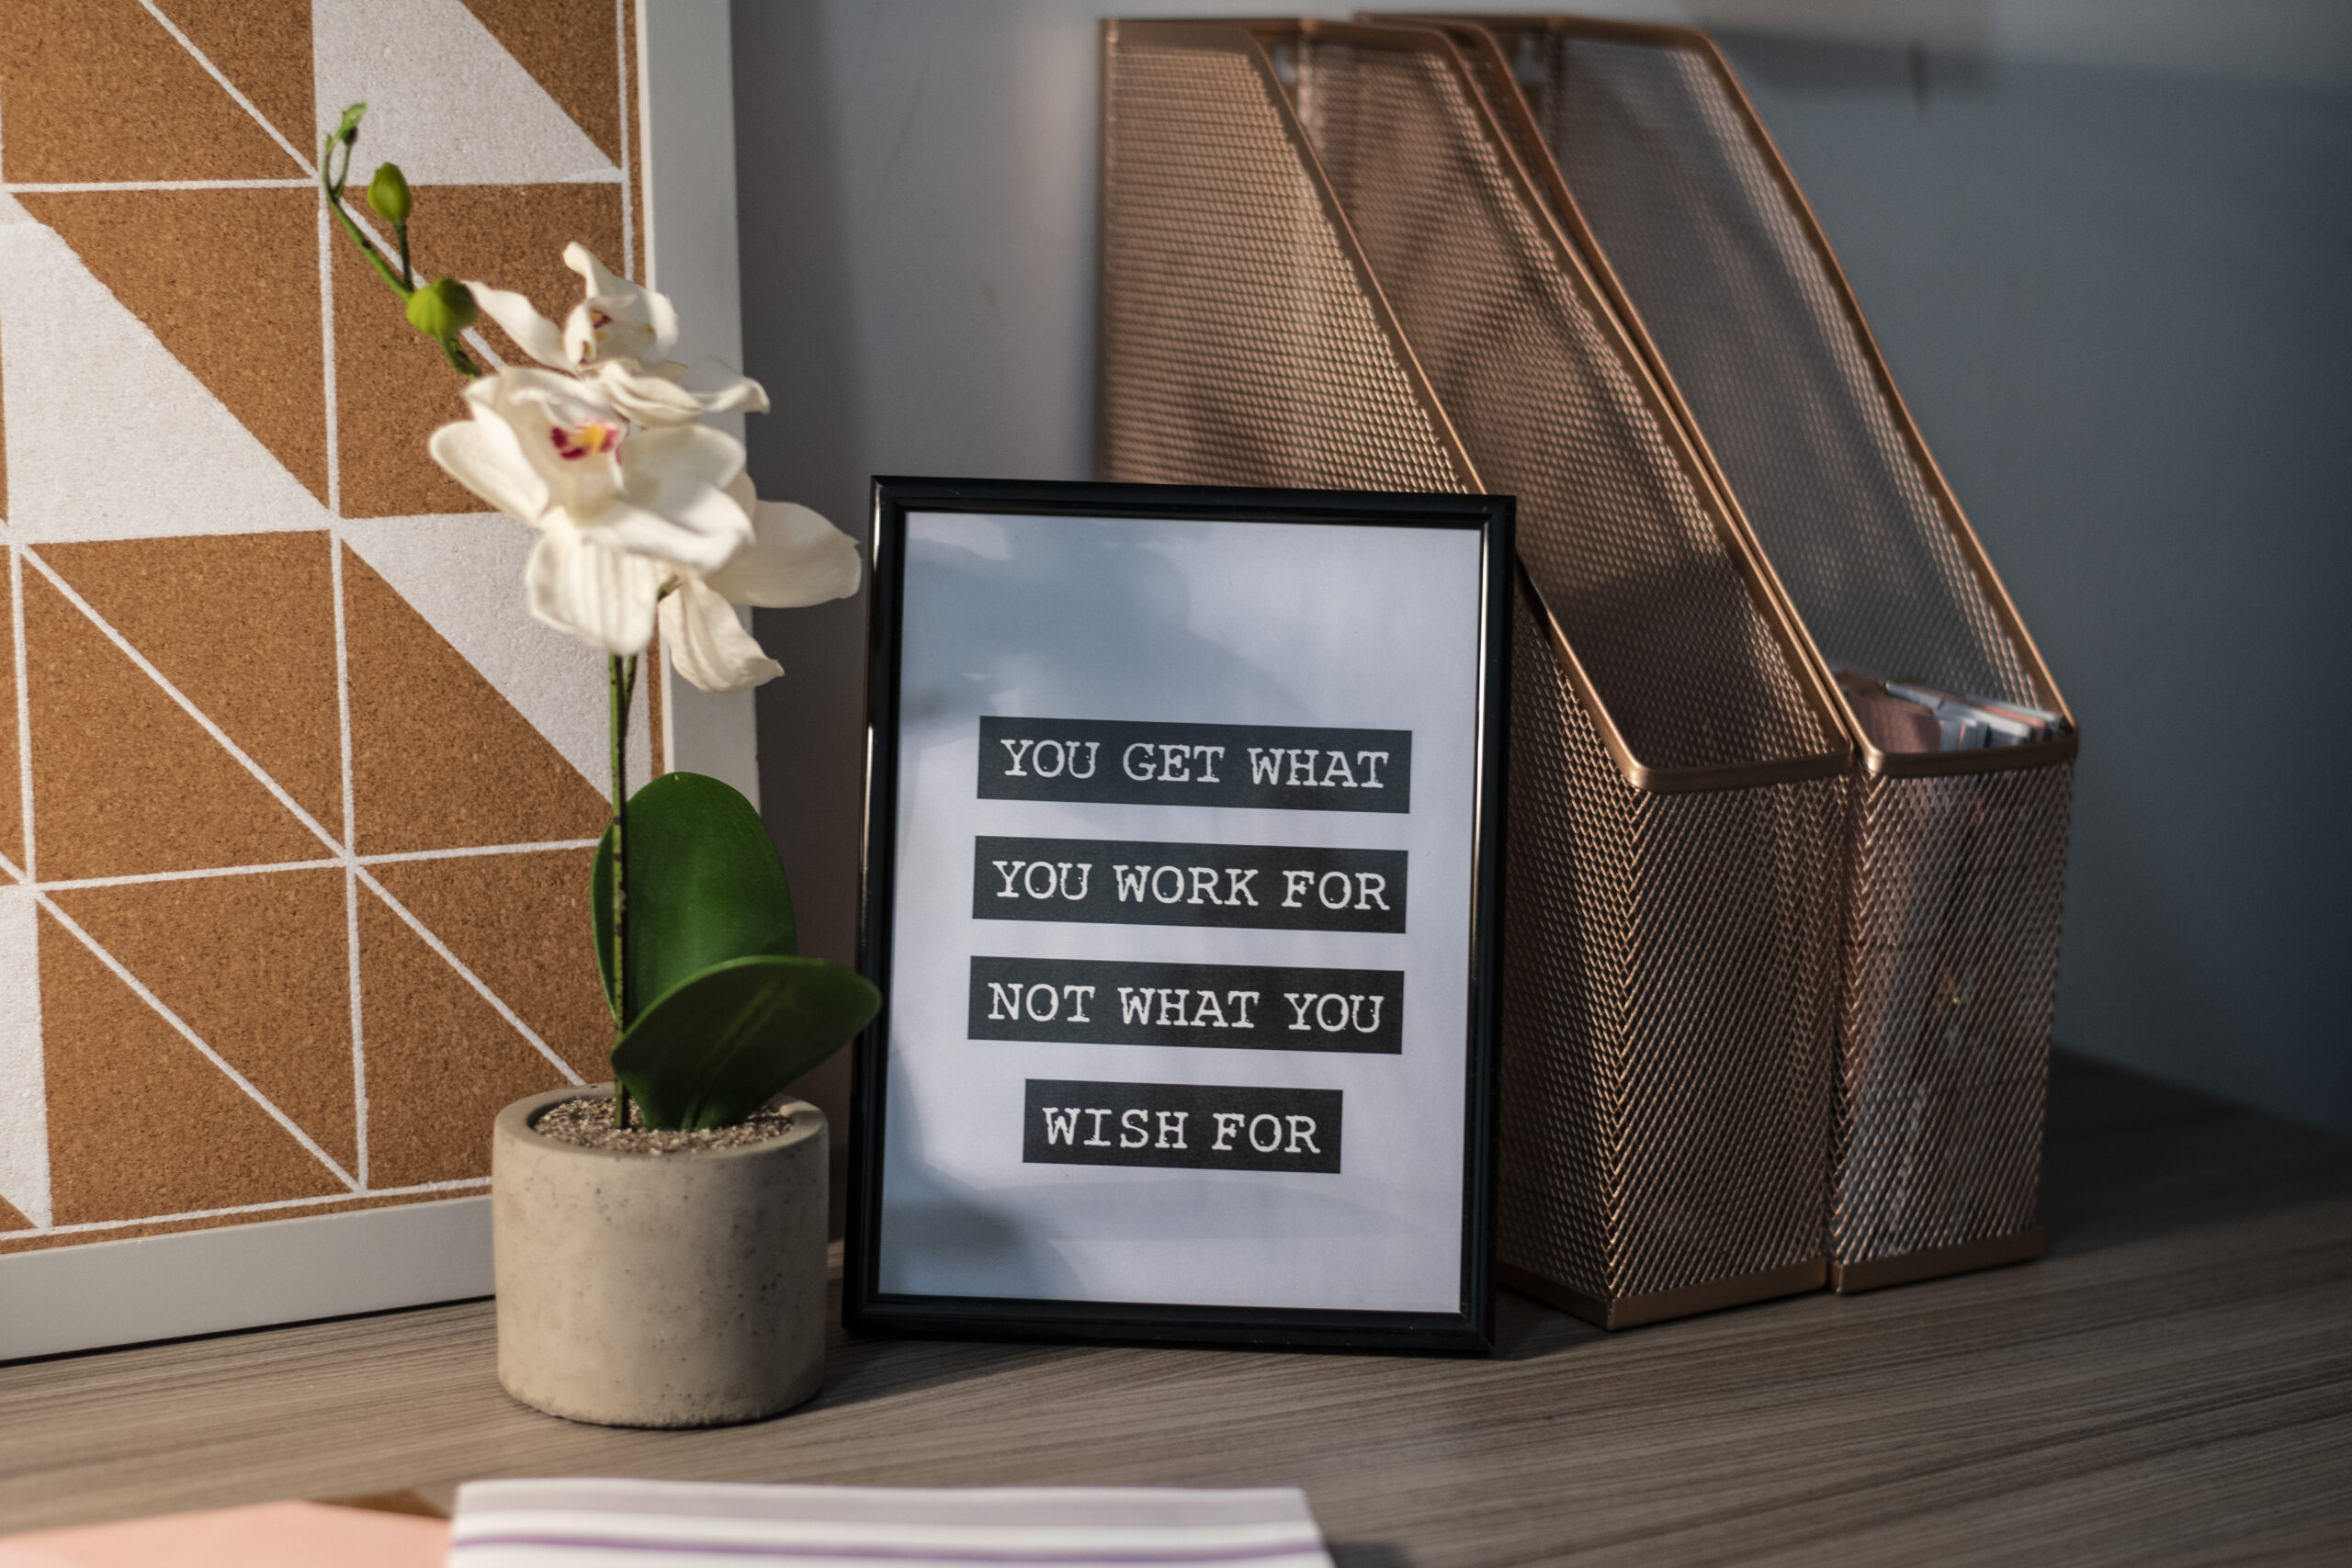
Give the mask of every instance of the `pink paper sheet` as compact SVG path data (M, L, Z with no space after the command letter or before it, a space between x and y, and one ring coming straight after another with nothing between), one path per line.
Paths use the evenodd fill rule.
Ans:
M284 1502L0 1538L0 1568L440 1568L447 1555L449 1527L446 1521L304 1502Z

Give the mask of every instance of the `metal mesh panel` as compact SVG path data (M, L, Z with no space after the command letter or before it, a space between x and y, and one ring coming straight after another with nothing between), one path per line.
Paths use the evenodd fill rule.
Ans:
M1844 778L1663 795L1631 785L1555 648L1549 622L1522 604L1515 633L1501 1221L1506 1261L1600 1303L1740 1280L1820 1259ZM1120 23L1107 50L1102 472L1110 479L1459 489L1469 479L1437 470L1445 423L1425 410L1419 354L1390 336L1349 253L1351 233L1396 233L1372 209L1336 223L1284 125L1266 71L1198 26ZM1610 713L1649 764L1778 762L1836 752L1693 482L1679 433L1644 396L1638 370L1554 258L1477 277L1491 309L1477 331L1430 343L1450 376L1491 376L1494 394L1465 400L1484 449L1528 465L1521 529L1574 599L1564 635L1611 670ZM1513 312L1542 311L1552 352L1512 353ZM1496 206L1496 254L1535 239ZM1535 412L1524 424L1510 412L1512 388ZM1639 669L1644 650L1672 677ZM1698 669L1718 690L1686 683Z
M1940 490L1793 186L1717 61L1693 35L1607 24L1496 19L1518 88L1537 113L1518 132L1548 144L1567 188L1566 222L1588 230L1713 453L1820 652L1962 691L2036 704L2053 702L1996 594L1972 570L1958 516L1939 504ZM1829 1254L1841 1270L1911 1258L1884 1280L2021 1253L1996 1244L2033 1235L2070 807L2072 764L2028 757L2002 771L1917 777L1858 776L1853 798L1829 1213ZM1519 105L1487 60L1481 85L1516 120Z
M2033 705L2042 700L1939 507L1831 276L1733 96L1697 50L1555 32L1545 34L1533 105L1567 185L1668 367L1792 599L1825 654L1958 690Z
M1842 998L1840 1085L1833 1150L1830 1223L1834 1254L1841 1263L1869 1262L2024 1231L2035 1221L2073 765L1939 777L1865 779L1856 793L1851 816L1855 890Z
M1441 19L1431 24L1443 28L1457 46L1457 58L1469 73L1478 91L1496 110L1495 118L1515 155L1529 173L1536 198L1556 218L1566 217L1555 209L1549 182L1541 177L1543 169L1553 163L1551 152L1533 116L1506 113L1507 103L1518 90L1516 76L1498 49L1480 47L1494 35L1475 25L1447 24Z
M1541 619L1522 597L1515 619L1502 1077L1498 1258L1505 1266L1603 1303L1765 1273L1820 1257L1838 880L1845 781L1830 778L1717 792L1664 795L1634 790L1613 766L1559 666Z
M1104 289L1099 468L1106 476L1148 482L1219 482L1456 491L1468 488L1416 392L1252 57L1238 49L1161 43L1125 39L1108 52L1102 266Z
M1691 455L1594 287L1576 271L1494 137L1447 47L1360 47L1307 36L1296 42L1297 100L1309 138L1414 353L1487 487L1519 498L1519 551L1554 614L1573 631L1577 658L1634 755L1649 767L1721 766L1817 755L1838 745L1833 727L1807 705L1797 675L1733 558Z

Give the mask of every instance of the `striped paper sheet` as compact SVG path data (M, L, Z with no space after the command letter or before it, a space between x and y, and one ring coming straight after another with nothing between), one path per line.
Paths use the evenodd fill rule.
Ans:
M601 1479L473 1482L459 1490L448 1568L660 1568L663 1565L789 1562L797 1568L1047 1564L1059 1568L1207 1564L1265 1568L1333 1568L1304 1494L1295 1488L1236 1490L1060 1488L940 1490L669 1483Z

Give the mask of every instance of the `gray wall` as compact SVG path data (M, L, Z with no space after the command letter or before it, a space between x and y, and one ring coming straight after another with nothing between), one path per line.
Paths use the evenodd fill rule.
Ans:
M2061 1043L2311 1122L2352 1134L2352 1040L2338 995L2352 932L2352 828L2339 805L2352 745L2325 705L2352 684L2352 6L1933 2L1857 8L1796 0L1704 0L1683 11L1716 27L1850 271L1903 389L2084 725L2058 1032ZM1231 14L1231 4L1103 6L1091 0L741 0L734 11L746 357L777 405L752 425L752 468L763 494L802 500L856 530L872 472L1077 479L1090 474L1095 18L1105 12ZM760 634L790 671L759 699L766 814L793 874L812 949L850 957L858 847L863 601L761 616ZM813 1087L838 1110L843 1063Z

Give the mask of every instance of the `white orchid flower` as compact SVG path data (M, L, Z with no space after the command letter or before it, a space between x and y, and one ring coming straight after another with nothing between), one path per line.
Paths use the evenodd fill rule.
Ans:
M650 427L688 424L707 413L767 412L764 390L750 378L729 374L709 390L692 390L681 384L688 367L668 358L679 334L676 312L666 296L611 274L593 254L575 241L565 251L566 263L584 279L587 296L571 310L562 328L539 313L526 296L469 280L466 285L481 309L536 361L551 368L579 375L602 385L618 411L636 423Z
M586 298L569 313L563 335L566 351L574 365L585 367L621 358L655 366L668 360L678 338L678 315L666 296L611 273L587 248L574 241L565 251L566 265L583 277Z
M630 361L614 359L583 370L583 377L600 386L621 412L640 424L657 427L692 423L707 413L769 412L770 402L759 383L747 377L729 373L710 390L697 390L681 384L688 367L671 361L649 369Z
M600 383L525 367L478 379L465 389L472 419L435 431L429 450L440 465L485 502L541 531L526 570L529 606L537 618L621 656L639 654L651 639L660 593L671 581L707 577L726 568L755 537L752 515L740 499L743 447L729 434L693 424L635 430Z
M715 693L747 690L784 673L739 622L733 605L781 608L802 607L854 594L862 579L862 567L854 541L815 511L798 504L757 500L748 477L739 477L729 491L752 518L755 539L718 571L704 574L679 571L659 606L664 653L677 671L700 689Z
M498 289L479 281L466 280L464 286L472 295L481 313L496 322L530 356L543 366L568 372L576 369L568 357L562 330L540 313L526 297L517 292Z
M546 369L507 368L468 388L471 420L435 432L432 456L478 496L541 532L526 568L529 606L538 619L626 658L644 651L659 624L672 664L705 691L743 691L783 673L739 622L733 606L799 607L856 592L863 570L851 539L808 507L759 501L743 469L741 444L696 422L707 412L766 412L767 397L755 380L731 374L707 391L684 386L684 367L666 358L677 340L677 316L666 297L615 276L577 243L564 254L587 290L560 330L520 294L469 282L478 306Z

